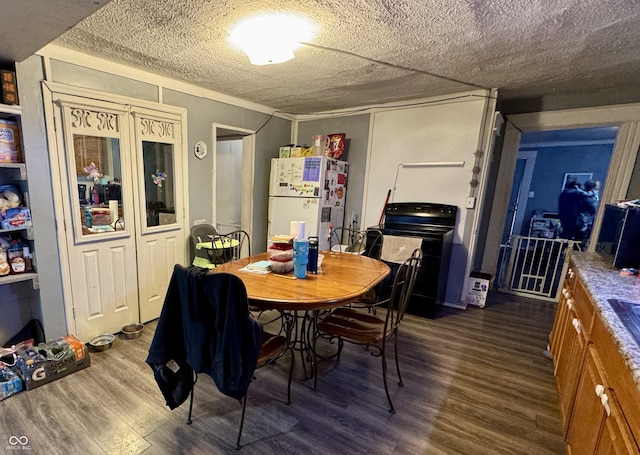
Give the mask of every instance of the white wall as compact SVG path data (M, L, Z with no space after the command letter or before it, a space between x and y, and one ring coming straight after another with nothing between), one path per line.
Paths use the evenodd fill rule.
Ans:
M493 117L487 115L487 109L493 110L493 103L488 92L481 91L463 96L456 96L454 100L435 102L418 107L374 113L370 154L364 205L366 226L378 224L388 190L396 187L392 194L392 202L434 202L458 206L458 216L445 302L456 306L460 305L470 255L472 254L476 215L481 208L465 209L466 198L473 195L479 202L488 153L486 149L477 163L475 152L488 146L486 117L490 121ZM427 162L436 163L464 161L464 166L399 167L400 163L415 162ZM469 183L474 177L472 170L477 164L480 168L480 186L474 190Z
M216 200L215 204L216 216L216 223L227 225L241 225L242 193L242 162L243 142L240 138L236 140L222 140L216 142L216 173L215 177L216 185ZM220 232L227 232L224 229Z

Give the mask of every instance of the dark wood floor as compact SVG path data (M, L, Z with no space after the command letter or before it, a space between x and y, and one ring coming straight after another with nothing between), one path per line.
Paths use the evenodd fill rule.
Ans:
M398 414L389 414L381 378L380 361L355 346L345 346L341 362L322 361L318 390L314 392L297 369L292 387L292 406L286 406L286 360L259 370L250 390L241 454L528 454L564 454L558 403L551 363L542 356L555 311L555 304L491 295L486 309L455 310L443 308L436 320L407 316L401 328L401 366L405 387L397 387L394 368L390 368L390 390ZM8 442L11 436L27 436L30 454L205 454L236 453L234 445L241 409L237 401L220 394L209 377L202 375L196 386L193 425L185 425L188 403L171 412L166 406L145 360L155 324L147 325L141 338L135 340L117 339L111 350L91 354L92 367L0 402L0 453L15 453Z

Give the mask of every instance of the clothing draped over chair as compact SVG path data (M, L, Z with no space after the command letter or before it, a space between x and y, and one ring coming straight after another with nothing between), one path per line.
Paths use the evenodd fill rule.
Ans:
M163 307L146 361L153 370L156 381L170 409L176 408L188 398L193 386L193 372L199 373L203 372L211 376L221 393L237 399L244 397L256 367L261 346L262 328L250 315L246 303L246 291L241 280L233 275L224 273L210 273L205 269L175 265ZM229 303L236 299L245 302L244 306Z

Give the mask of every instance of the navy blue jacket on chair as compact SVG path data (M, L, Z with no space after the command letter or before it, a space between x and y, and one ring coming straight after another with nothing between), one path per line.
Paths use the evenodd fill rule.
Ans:
M176 408L187 399L193 386L193 372L203 372L212 377L218 388L224 394L240 400L245 395L256 367L261 344L262 328L249 314L246 290L240 278L228 273L213 273L205 269L175 265L174 270L146 362L151 366L157 383L170 409Z

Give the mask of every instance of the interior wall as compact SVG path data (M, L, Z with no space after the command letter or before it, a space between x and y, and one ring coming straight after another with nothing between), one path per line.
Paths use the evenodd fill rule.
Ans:
M299 121L298 128L297 143L301 145L306 144L312 145L312 136L320 134L345 133L346 137L345 153L342 159L349 163L348 186L345 207L345 225L349 225L353 219L357 219L359 229L363 229L371 225L363 224L362 215L362 205L364 193L366 166L369 137L370 113L348 116Z
M449 273L445 303L456 306L460 305L466 276L467 263L471 248L472 236L471 228L476 210L483 210L478 200L474 209L466 209L466 198L475 193L469 183L474 177L472 169L477 165L485 172L488 162L487 153L477 164L475 153L479 147L479 140L485 133L485 111L489 101L483 92L477 92L461 101L450 102L444 101L419 107L374 113L371 150L369 160L370 164L365 199L365 225L377 225L388 191L392 189L392 202L428 202L454 205L459 208ZM422 167L401 167L401 163L432 163L437 165ZM441 164L463 162L462 166Z
M536 162L529 191L533 193L533 197L527 198L522 227L520 235L528 235L529 229L529 221L536 210L547 212L558 213L558 199L564 180L565 173L593 173L592 179L600 182L603 188L605 183L610 160L613 149L613 144L599 144L597 145L563 146L554 146L546 147L538 145L533 149L522 147L520 151L537 150Z
M187 137L189 188L190 225L197 218L212 219L213 202L212 197L212 153L201 162L192 152L195 143L202 139L211 150L211 123L219 123L252 130L261 129L256 138L254 220L260 220L254 228L256 238L266 239L267 193L270 158L277 157L279 144L288 143L291 132L291 121L241 107L160 87L156 84L105 72L51 58L49 62L49 80L68 85L150 101L162 100L164 104L187 108ZM45 77L43 56L33 56L16 65L22 105L22 131L30 190L30 202L34 227L35 256L39 275L40 290L25 290L25 283L20 284L20 289L11 291L13 297L0 299L0 310L12 316L3 318L0 324L0 341L13 335L33 317L41 318L48 338L55 338L67 334L60 257L64 254L57 245L56 222L56 211L52 197L54 184L50 166L41 84ZM254 242L256 246L267 242Z
M640 102L640 85L635 84L627 86L619 86L589 91L578 91L566 93L555 93L540 97L530 98L522 98L502 100L500 110L506 115L581 108L589 107L606 106L621 104L636 103Z
M640 198L640 155L639 153L636 159L632 176L630 184L628 190L626 198L629 199L636 199Z

